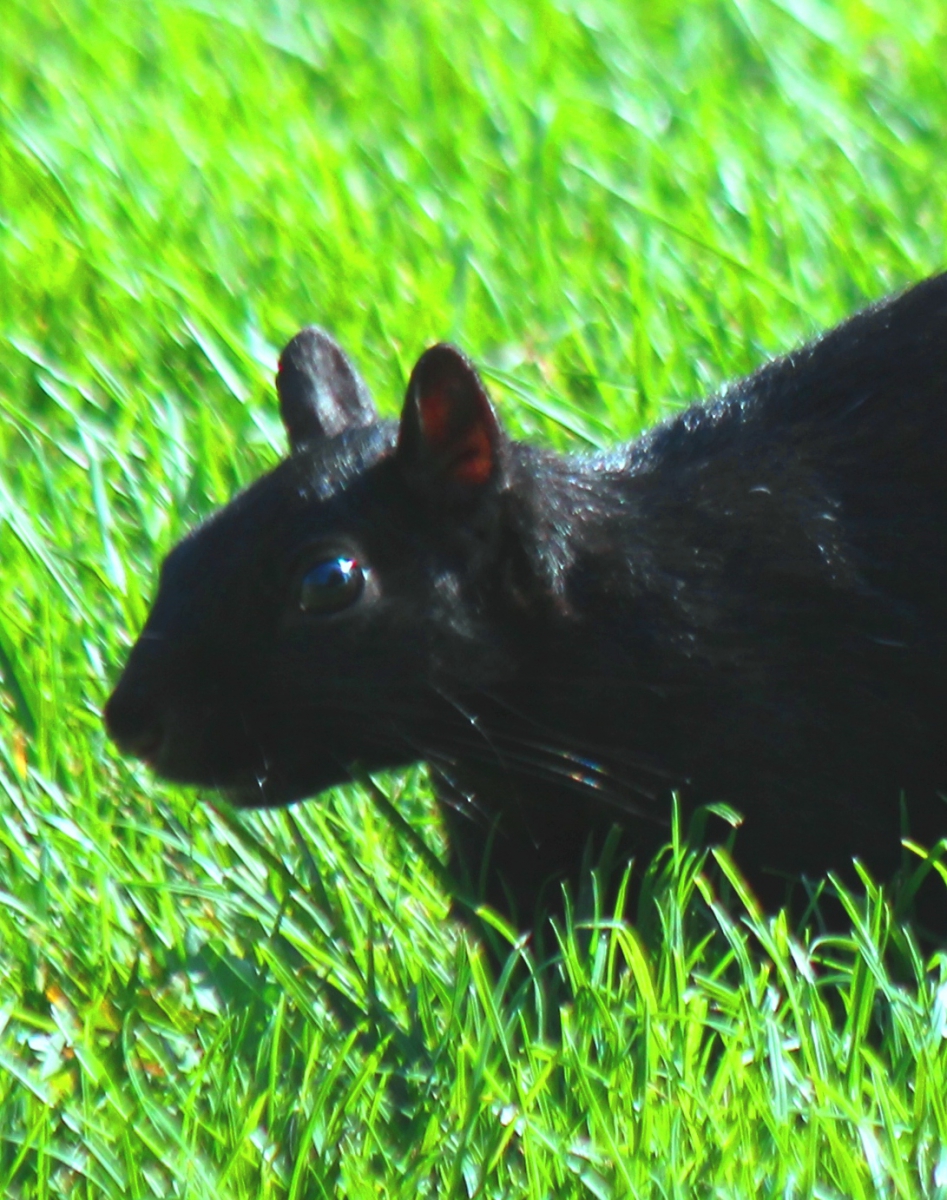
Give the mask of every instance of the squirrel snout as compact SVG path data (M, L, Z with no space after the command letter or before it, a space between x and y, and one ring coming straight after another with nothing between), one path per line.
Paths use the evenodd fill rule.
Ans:
M103 719L107 734L122 753L153 765L164 739L164 730L162 720L153 706L141 698L133 695L120 683L107 702L103 711Z

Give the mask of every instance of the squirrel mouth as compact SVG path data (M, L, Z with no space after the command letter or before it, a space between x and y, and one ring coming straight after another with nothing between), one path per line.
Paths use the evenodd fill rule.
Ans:
M235 808L271 808L285 806L315 796L332 787L357 781L360 773L336 760L327 762L298 764L296 770L284 771L271 769L267 766L256 772L249 771L227 779L219 779L213 784Z
M266 772L262 774L228 783L220 783L215 785L227 801L236 808L269 808L280 807L314 794L319 789L293 789Z
M266 778L223 786L220 790L222 795L233 806L239 808L260 808L277 806L281 801L271 799L266 787Z

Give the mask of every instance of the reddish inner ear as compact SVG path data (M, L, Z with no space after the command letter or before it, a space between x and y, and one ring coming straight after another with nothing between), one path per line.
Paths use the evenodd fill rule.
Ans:
M481 485L488 482L493 468L493 450L488 432L481 420L476 421L463 430L451 429L454 409L441 387L425 393L419 397L420 421L428 445L448 457L447 472L457 481L472 485Z
M468 431L465 437L458 447L452 470L454 477L463 482L475 485L482 485L488 482L492 471L492 448L486 432L482 427L478 426Z
M445 448L450 438L449 423L450 407L442 389L438 388L420 395L419 402L421 425L426 440L437 449Z

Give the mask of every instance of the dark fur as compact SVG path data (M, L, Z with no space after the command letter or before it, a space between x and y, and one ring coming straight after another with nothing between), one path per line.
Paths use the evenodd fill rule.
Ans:
M780 876L849 868L854 854L884 877L901 862L901 795L905 795L912 835L931 844L947 830L947 635L947 276L939 276L875 307L623 448L592 456L561 457L505 438L471 365L448 347L428 351L413 375L401 424L377 421L363 384L327 334L305 330L284 353L280 379L284 414L294 442L293 455L185 539L167 558L153 611L105 713L111 736L168 778L224 789L240 805L280 805L349 779L353 765L370 771L426 759L438 775L456 864L476 882L483 866L486 897L527 922L548 882L577 876L589 836L600 846L613 821L623 826L623 850L646 855L667 838L671 789L679 789L686 805L723 800L746 814L737 841L737 858L767 899L777 898ZM329 616L299 612L299 575L325 547L342 547L369 568L359 601Z

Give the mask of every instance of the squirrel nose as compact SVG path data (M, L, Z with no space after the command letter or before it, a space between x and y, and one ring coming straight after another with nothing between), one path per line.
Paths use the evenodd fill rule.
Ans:
M107 734L122 753L150 763L156 758L164 737L164 730L161 718L153 706L141 698L128 693L120 683L108 701L103 711L103 718Z

